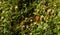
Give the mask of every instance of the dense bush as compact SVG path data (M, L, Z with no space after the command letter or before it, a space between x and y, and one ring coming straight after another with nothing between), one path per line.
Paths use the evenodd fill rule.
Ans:
M0 0L0 35L60 35L60 0Z

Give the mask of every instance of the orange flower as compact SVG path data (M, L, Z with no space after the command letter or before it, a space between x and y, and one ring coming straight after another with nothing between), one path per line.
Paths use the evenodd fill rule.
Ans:
M41 17L37 15L35 18L37 22L40 18Z

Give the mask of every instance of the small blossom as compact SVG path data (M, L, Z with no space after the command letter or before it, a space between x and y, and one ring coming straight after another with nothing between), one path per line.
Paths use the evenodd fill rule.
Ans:
M30 21L32 22L34 20L31 19Z
M12 6L11 5L10 10L12 10Z
M4 19L3 22L6 22L8 20Z
M34 22L34 26L36 23L37 22Z
M29 34L32 35L32 33Z
M5 2L4 0L3 4L7 3Z
M41 18L45 17L43 16L42 14Z
M25 18L26 21L28 18Z
M51 9L48 9L47 12L51 12Z
M26 27L29 28L28 24Z
M2 11L2 13L5 13L5 11Z
M2 20L4 17L1 17Z
M2 3L1 1L0 4Z
M15 6L15 9L19 8L17 7L19 6Z
M54 6L56 6L55 4Z

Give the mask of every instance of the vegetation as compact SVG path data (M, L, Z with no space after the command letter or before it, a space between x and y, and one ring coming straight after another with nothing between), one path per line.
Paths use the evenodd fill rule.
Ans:
M60 0L0 0L0 35L60 35Z

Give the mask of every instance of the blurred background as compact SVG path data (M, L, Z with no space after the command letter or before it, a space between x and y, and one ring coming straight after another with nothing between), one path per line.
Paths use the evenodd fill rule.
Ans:
M60 35L60 0L0 0L0 35Z

